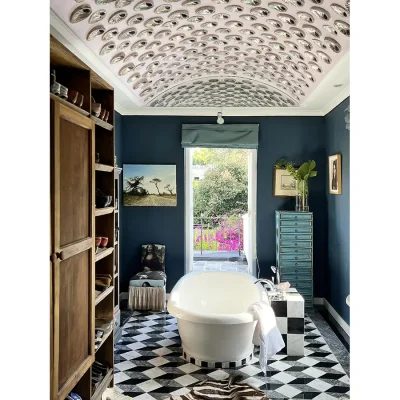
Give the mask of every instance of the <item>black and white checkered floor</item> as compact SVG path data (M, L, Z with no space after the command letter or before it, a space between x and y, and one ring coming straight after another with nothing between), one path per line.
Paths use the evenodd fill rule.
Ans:
M205 369L189 363L182 358L181 342L175 319L169 313L134 312L132 316L122 328L122 337L115 347L115 384L119 391L138 400L162 400L174 395L186 394L196 382L211 378L219 380L233 374L243 376L240 380L265 391L270 399L313 399L317 400L348 399L350 392L349 378L309 316L305 318L305 357L297 357L278 354L269 361L267 376L260 369L257 358L258 348L250 365L231 369Z

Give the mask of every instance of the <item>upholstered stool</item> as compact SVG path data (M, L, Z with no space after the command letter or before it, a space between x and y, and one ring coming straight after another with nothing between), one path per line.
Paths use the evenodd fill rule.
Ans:
M129 284L129 291L128 308L132 309L141 310L164 311L166 306L166 285L165 262L165 245L160 245L150 244L142 246L142 264L143 270L132 277Z

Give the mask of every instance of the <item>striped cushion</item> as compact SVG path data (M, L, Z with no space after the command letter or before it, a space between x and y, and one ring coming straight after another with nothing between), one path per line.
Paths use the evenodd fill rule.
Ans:
M210 400L214 399L223 400L268 400L268 398L264 392L254 388L247 384L243 383L236 383L233 381L238 380L239 376L233 376L227 379L219 381L208 380L201 382L194 386L188 394L177 396L171 396L171 400Z

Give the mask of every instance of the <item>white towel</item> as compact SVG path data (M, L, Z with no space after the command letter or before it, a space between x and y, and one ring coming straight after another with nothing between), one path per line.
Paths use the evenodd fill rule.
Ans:
M257 323L253 338L253 343L256 345L260 345L260 351L259 362L261 368L265 375L267 369L267 362L268 358L274 355L284 348L285 344L281 334L276 324L276 320L274 312L272 308L269 304L262 302L256 302L249 307Z

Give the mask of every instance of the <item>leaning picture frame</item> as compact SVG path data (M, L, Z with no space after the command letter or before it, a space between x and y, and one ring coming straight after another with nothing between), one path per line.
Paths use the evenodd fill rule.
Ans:
M295 197L297 192L296 187L296 182L295 180L286 169L274 168L273 183L273 195L276 197Z
M342 182L341 159L341 154L336 154L328 157L328 167L329 175L328 179L329 191L330 194L342 194Z

